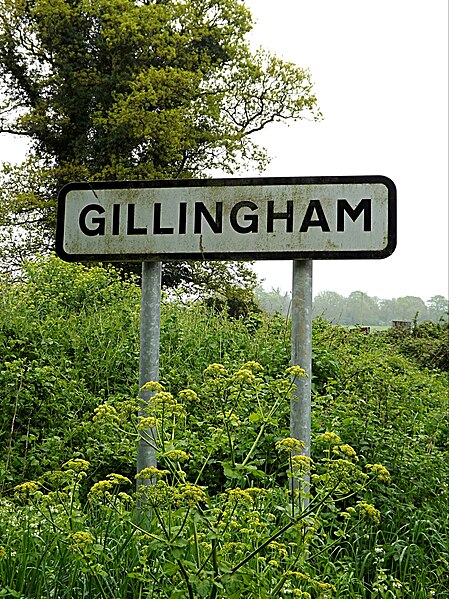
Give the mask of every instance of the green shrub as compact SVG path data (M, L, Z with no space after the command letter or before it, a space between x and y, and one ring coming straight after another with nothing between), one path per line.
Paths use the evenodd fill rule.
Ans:
M449 322L443 321L438 323L427 321L419 324L415 324L414 328L410 331L398 329L390 329L387 334L387 338L392 340L396 349L409 358L416 362L420 366L429 369L436 369L445 371L449 371Z

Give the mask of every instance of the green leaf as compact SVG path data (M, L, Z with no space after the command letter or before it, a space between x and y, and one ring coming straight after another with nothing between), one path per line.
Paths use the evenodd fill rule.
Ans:
M252 423L256 423L261 421L262 419L263 421L263 415L259 412L252 412L249 416L249 421Z

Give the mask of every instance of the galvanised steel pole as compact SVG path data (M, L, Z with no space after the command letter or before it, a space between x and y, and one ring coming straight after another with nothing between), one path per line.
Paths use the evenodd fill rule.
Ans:
M158 381L159 373L160 316L161 294L161 262L142 262L141 300L140 325L140 353L139 376L139 389L146 383L150 381ZM155 427L150 429L141 431L138 445L137 458L137 472L152 466L157 467L156 454L157 431ZM138 414L142 417L146 416L146 406L153 392L145 390L138 393L142 404ZM137 486L153 484L151 479L138 479Z
M291 365L298 365L305 370L307 377L297 377L295 381L296 387L291 400L290 411L290 437L300 440L305 444L301 454L310 457L311 435L311 389L312 365L312 260L293 260L292 306L291 311L292 324L291 347ZM301 484L306 497L302 501L302 506L306 508L309 502L307 496L310 485L310 475L305 475L302 481L292 479L293 489L297 489Z

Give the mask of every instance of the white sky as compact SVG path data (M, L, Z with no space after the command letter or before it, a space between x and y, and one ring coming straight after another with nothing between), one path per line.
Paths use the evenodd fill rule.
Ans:
M385 175L395 182L398 193L398 245L394 254L383 260L314 261L313 294L327 289L346 295L356 289L383 298L416 295L426 300L437 294L448 296L448 2L442 0L246 0L256 22L253 34L254 42L303 67L310 68L324 119L321 123L300 122L289 127L275 125L255 139L267 147L273 160L263 176ZM291 261L257 262L256 270L265 280L264 287L291 291ZM0 136L0 160L14 161L23 158L24 146L19 138Z
M321 123L300 122L289 127L275 126L259 137L275 158L263 176L386 175L395 182L398 194L398 245L394 254L383 260L313 261L313 294L329 289L345 295L356 289L383 298L415 295L427 300L438 293L448 298L448 1L441 0L246 0L256 22L253 36L256 42L302 67L310 68L324 119ZM291 262L257 262L256 270L265 280L264 286L289 291L291 287Z

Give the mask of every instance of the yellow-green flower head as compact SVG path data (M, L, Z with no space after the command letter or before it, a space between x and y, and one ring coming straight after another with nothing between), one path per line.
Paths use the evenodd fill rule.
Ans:
M252 371L248 369L244 368L240 369L234 373L233 378L234 382L245 384L251 384L255 379L256 378Z
M186 461L188 460L192 457L184 451L182 450L177 450L175 449L164 453L164 457L165 457L173 461Z
M198 395L197 396L196 392L190 389L185 389L181 391L180 391L178 395L181 400L182 401L187 403L200 401L199 400Z
M137 399L128 399L120 402L120 417L128 419L132 415L136 413L139 407L139 403Z
M84 551L91 545L94 543L94 537L90 533L83 531L77 531L69 534L70 543L70 547L77 550Z
M39 482L35 481L28 481L14 487L15 495L20 496L27 496L32 495L38 492L40 486Z
M207 503L207 496L203 489L199 486L189 483L185 483L178 487L179 496L179 500L183 502L187 502L190 506L200 503Z
M275 447L280 452L299 452L305 447L305 443L301 440L289 437L283 439L277 443Z
M310 457L302 455L295 455L291 457L292 465L292 469L295 474L299 473L303 473L310 472L311 466L312 468L313 461Z
M123 503L128 504L132 504L134 500L133 501L133 497L128 494L124 492L120 492L118 495L118 497Z
M113 488L114 484L111 480L101 480L94 484L91 488L89 492L89 497L92 498L99 495L104 495L110 491Z
M77 458L75 458L68 461L62 465L62 469L72 470L76 472L78 472L87 471L90 465L91 464L87 461L83 459Z
M388 484L391 482L391 477L389 472L383 465L379 464L367 464L366 467L369 470L374 474L379 481Z
M348 444L344 444L339 446L334 447L333 451L335 452L339 452L345 456L349 458L352 458L356 460L354 461L358 461L358 458L355 450Z
M163 386L157 381L150 381L146 383L141 387L141 391L147 391L154 392L158 393L163 391Z
M292 377L309 377L304 369L297 365L293 365L286 369L286 374Z
M287 571L285 575L294 577L297 580L302 582L303 581L307 582L315 587L319 594L319 596L322 596L322 593L336 592L336 587L328 583L324 583L318 580L314 579L307 574L301 572L295 571ZM307 594L310 598L312 596L308 593L301 595L295 595L301 597L306 597Z
M59 510L64 501L68 499L68 493L64 491L58 490L60 491L51 491L46 494L42 495L40 499L40 503L44 506L52 506L54 509L57 505Z
M277 553L282 557L288 558L288 552L287 548L285 544L274 541L273 541L269 543L268 548Z
M311 581L310 576L302 572L296 571L287 571L285 576L290 576L294 578L299 581Z
M234 489L230 489L226 491L226 493L230 501L237 503L248 503L253 504L254 502L252 495L246 490L237 487Z
M135 475L135 479L145 479L162 478L170 473L168 470L161 470L153 466L145 468Z
M317 438L320 439L326 443L333 444L337 444L341 443L341 438L336 434L332 432L326 432L324 433Z
M344 478L351 478L354 482L357 480L362 483L368 478L366 474L360 470L358 466L352 462L342 458L331 460L328 465L329 470L328 471L329 473L333 472L337 477L340 477L342 483Z
M0 546L0 559L6 558L7 554L6 550L4 546Z
M114 473L112 473L107 475L107 479L113 484L117 485L124 484L131 484L131 483L130 479L122 475Z
M359 506L361 515L366 518L373 521L375 524L379 524L380 520L380 512L371 504L362 501L358 501L357 504Z
M263 498L268 496L269 495L269 491L267 489L255 487L250 487L246 489L247 494L248 493L255 498Z
M152 401L156 403L162 404L166 404L171 405L175 403L173 395L171 393L164 391L159 391L153 396Z
M107 423L118 419L117 409L116 411L115 407L107 404L103 404L95 408L94 412L93 421L98 422L96 421Z
M314 581L314 582L319 590L325 593L331 592L334 593L336 592L336 588L333 584L326 583L319 581Z
M254 373L263 372L264 370L263 366L259 363L254 361L248 361L243 365L242 369L245 369L249 370Z
M350 506L345 510L341 512L341 516L345 519L349 519L355 515L356 514L356 510L354 507Z
M312 597L309 592L300 590L301 589L291 589L293 597L297 598L298 599L312 599Z
M222 364L214 363L208 366L204 371L204 375L211 378L221 378L227 376L227 371Z
M138 430L144 430L151 429L155 427L160 424L160 419L158 419L154 417L139 417L137 427Z

